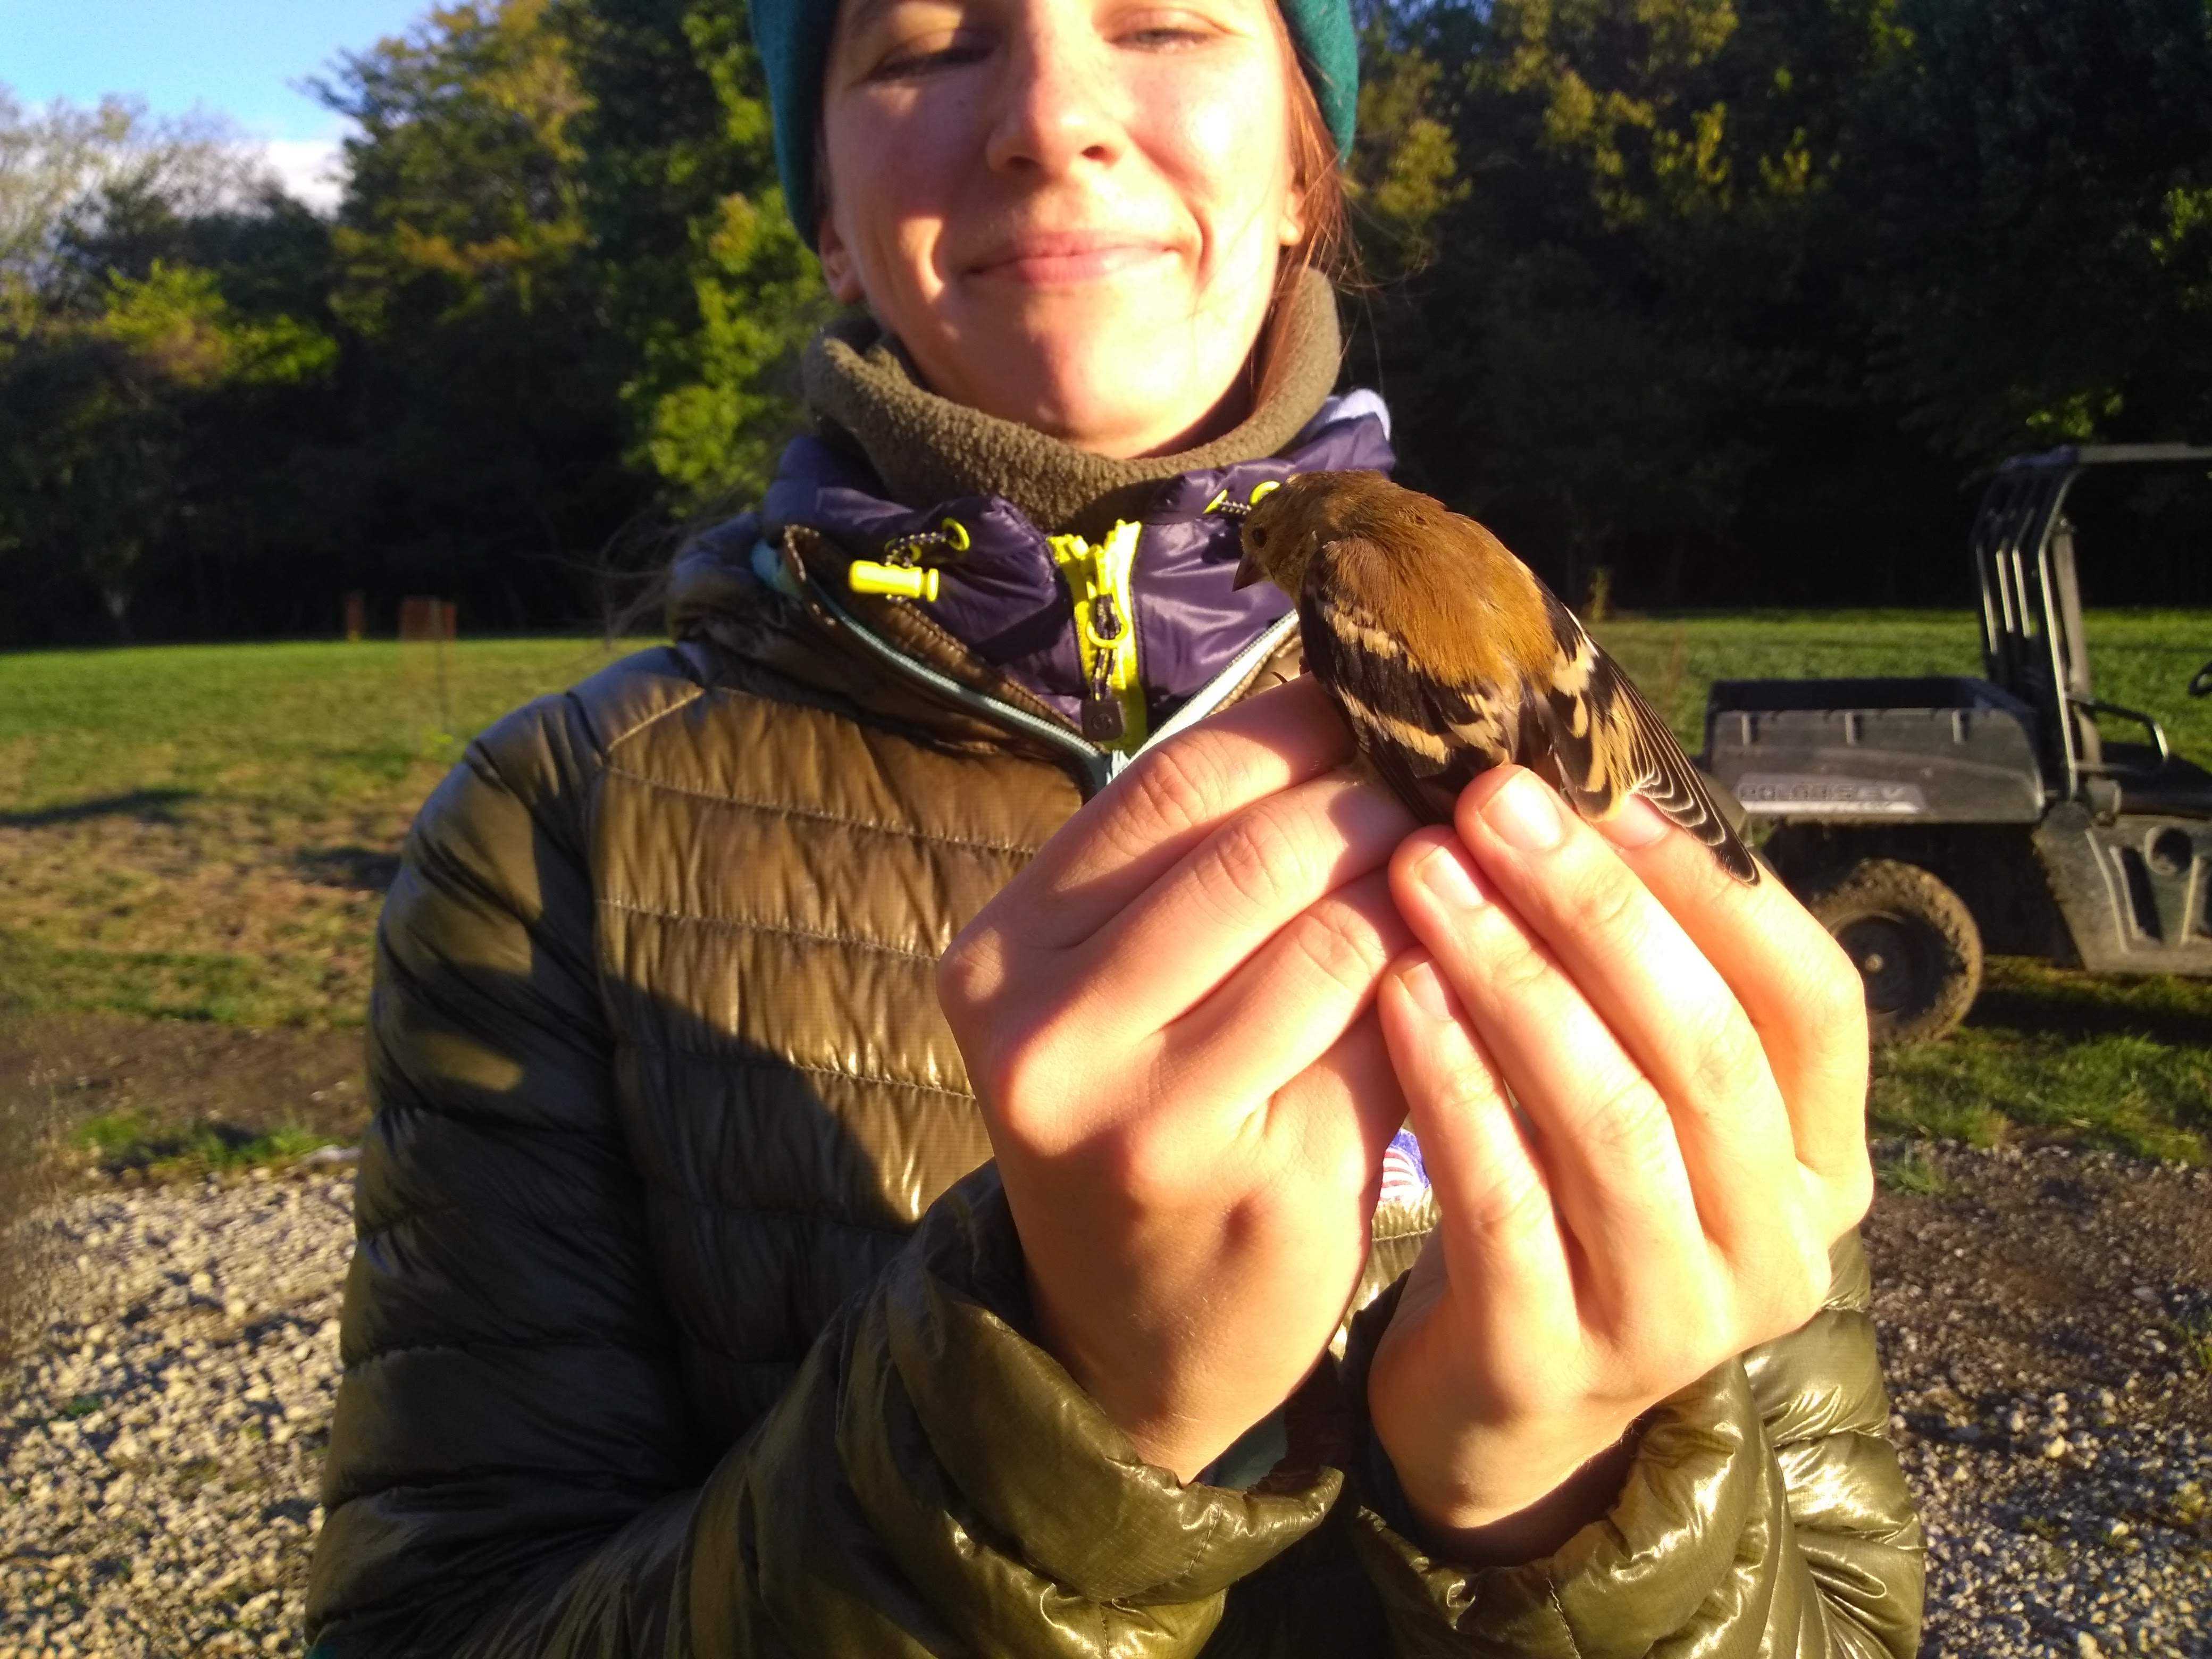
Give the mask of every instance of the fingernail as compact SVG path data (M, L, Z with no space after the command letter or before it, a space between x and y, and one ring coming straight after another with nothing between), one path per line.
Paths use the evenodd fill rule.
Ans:
M1487 902L1467 866L1467 860L1455 844L1440 844L1433 848L1419 865L1420 879L1434 896L1449 910L1470 911L1481 908Z
M1400 982L1410 998L1423 1012L1439 1021L1448 1020L1453 1016L1449 994L1432 962L1425 958L1414 962L1400 971Z
M1558 847L1565 836L1559 799L1550 787L1532 774L1523 772L1508 781L1483 808L1483 817L1495 834L1510 846L1525 852L1547 852Z
M1650 845L1661 838L1669 827L1666 819L1644 797L1631 794L1613 815L1597 823L1601 834L1616 847L1633 851Z

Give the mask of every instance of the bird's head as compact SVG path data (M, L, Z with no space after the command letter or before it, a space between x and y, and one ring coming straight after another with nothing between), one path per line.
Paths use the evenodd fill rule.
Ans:
M1309 564L1317 550L1330 541L1363 533L1364 518L1378 499L1395 489L1380 473L1340 471L1296 475L1258 499L1244 518L1242 533L1243 553L1234 585L1239 589L1264 577L1294 598L1298 594Z

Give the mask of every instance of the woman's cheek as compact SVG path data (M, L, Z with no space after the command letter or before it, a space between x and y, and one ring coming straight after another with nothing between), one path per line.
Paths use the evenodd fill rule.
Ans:
M1156 164L1181 197L1186 211L1200 225L1212 261L1229 256L1250 236L1264 240L1272 259L1282 204L1289 186L1287 143L1279 159L1271 150L1256 155L1249 137L1256 132L1286 129L1287 110L1268 106L1279 101L1247 82L1237 88L1246 95L1241 106L1228 88L1209 88L1207 95L1181 99L1165 92L1147 122Z
M1182 172L1220 188L1249 179L1255 168L1248 135L1282 126L1280 112L1270 118L1264 98L1239 100L1226 88L1215 88L1210 95L1173 100L1161 116L1169 149L1181 159Z
M902 334L921 324L923 313L939 302L945 288L958 274L944 263L952 256L945 233L950 208L932 188L932 173L909 157L897 161L883 156L859 191L850 216L857 245L855 250L870 298L887 327Z

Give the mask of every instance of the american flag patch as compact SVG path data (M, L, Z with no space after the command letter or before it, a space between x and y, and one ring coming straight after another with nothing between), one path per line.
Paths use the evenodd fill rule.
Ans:
M1389 1144L1385 1154L1379 1204L1418 1205L1431 1189L1418 1139L1409 1128L1401 1127Z

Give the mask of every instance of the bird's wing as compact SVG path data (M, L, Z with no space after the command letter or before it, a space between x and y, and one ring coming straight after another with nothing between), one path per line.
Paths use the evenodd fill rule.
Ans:
M1340 561L1381 558L1371 544L1352 538L1320 548L1299 596L1298 607L1307 665L1343 712L1369 763L1415 815L1426 822L1449 823L1458 795L1475 775L1511 757L1524 747L1523 728L1534 711L1524 709L1517 686L1462 686L1442 682L1408 653L1402 641L1331 575Z
M1617 810L1628 793L1642 794L1668 818L1704 843L1729 872L1748 884L1759 879L1756 863L1717 806L1703 779L1667 725L1644 700L1629 678L1589 635L1571 613L1546 589L1543 594L1559 652L1549 683L1529 700L1540 707L1549 748L1564 791L1583 816L1599 819Z

